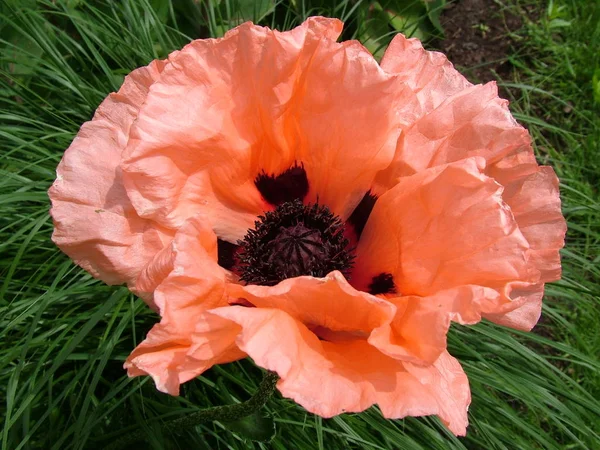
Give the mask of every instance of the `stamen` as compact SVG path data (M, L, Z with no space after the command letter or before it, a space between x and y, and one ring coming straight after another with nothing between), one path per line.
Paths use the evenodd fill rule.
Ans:
M302 201L307 194L309 189L307 174L303 166L295 164L294 166L277 176L273 175L268 175L264 172L257 177L255 181L255 185L265 200L275 206L296 200Z
M348 222L353 225L358 239L360 237L368 219L377 200L377 196L368 191L364 196L351 215L348 219Z
M388 273L381 273L373 278L371 283L368 288L370 293L374 295L381 294L391 294L397 292L394 282L392 274Z
M282 267L289 266L286 271L288 278L304 275L311 263L312 259L321 259L325 257L324 244L320 237L320 232L315 229L309 229L303 223L299 223L293 226L282 228L277 238L270 243L271 249L269 259L269 263L278 265Z
M247 284L274 285L285 279L306 275L322 277L337 269L346 275L353 263L354 253L348 248L349 242L344 236L344 226L339 218L331 213L327 207L318 205L303 205L300 200L282 203L273 211L268 212L255 223L255 229L249 230L243 241L239 241L240 249L237 255L238 261L234 269Z

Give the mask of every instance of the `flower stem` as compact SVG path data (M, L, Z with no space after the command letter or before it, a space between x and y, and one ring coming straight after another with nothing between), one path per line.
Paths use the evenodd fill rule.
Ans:
M163 423L161 428L168 433L177 434L203 423L214 421L234 421L250 415L262 408L274 392L278 377L276 373L272 372L267 372L262 380L256 393L249 399L238 404L232 405L217 406L201 410L195 413ZM144 440L146 436L146 431L142 429L127 435L120 439L105 447L104 450L118 450L132 443Z

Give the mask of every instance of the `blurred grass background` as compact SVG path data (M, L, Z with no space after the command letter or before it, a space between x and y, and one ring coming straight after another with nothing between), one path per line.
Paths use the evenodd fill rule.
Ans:
M515 46L505 58L514 69L498 81L510 99L514 115L531 130L540 162L553 165L562 181L563 210L570 227L563 253L563 280L548 286L542 321L532 333L518 333L485 322L473 327L452 327L449 338L450 352L461 361L470 378L473 396L467 438L454 438L436 418L409 418L397 421L384 420L375 408L361 414L349 414L326 420L306 413L299 406L276 395L263 411L276 425L276 437L269 443L251 441L249 430L230 431L220 422L197 427L177 436L163 433L159 424L202 407L243 401L254 392L262 374L249 360L218 367L184 386L181 397L175 398L158 393L147 378L127 379L121 363L157 318L124 288L106 286L78 268L52 244L47 192L62 154L82 124L109 92L117 90L127 72L183 46L190 39L222 35L228 29L248 19L283 31L301 23L306 16L319 14L341 18L346 24L343 39L360 39L377 57L398 30L427 39L434 48L442 31L444 1L222 0L6 0L0 4L0 408L2 450L100 448L132 430L146 429L148 441L129 448L168 449L466 449L600 449L600 197L600 8L596 0L494 0L500 15L508 12L521 18L520 30L506 30Z

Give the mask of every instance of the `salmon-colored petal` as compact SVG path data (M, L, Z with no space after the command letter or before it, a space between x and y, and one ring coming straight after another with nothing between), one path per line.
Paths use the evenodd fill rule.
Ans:
M235 323L205 312L194 315L195 328L191 334L180 333L178 327L171 323L159 323L153 327L144 341L129 356L124 365L130 377L145 375L150 375L153 379L158 390L173 395L179 395L180 384L195 378L214 365L231 362L247 356L234 343L240 329Z
M49 191L52 207L51 212L55 227L52 240L79 265L96 277L110 284L134 283L137 276L150 259L168 243L174 233L150 220L140 218L133 207L122 184L122 176L119 167L122 152L128 141L130 127L136 118L150 87L159 77L165 65L163 61L154 61L149 65L134 71L128 75L119 91L108 96L99 107L91 121L84 124L71 145L66 151L57 169L57 178Z
M438 400L439 410L437 414L453 433L460 436L465 436L468 423L467 411L471 401L471 397L468 380L458 360L445 351L433 365L433 367L415 365L408 363L404 365L409 373L416 377L420 383L431 391Z
M503 290L503 299L510 299L510 301L503 300L495 307L482 310L482 316L489 320L502 325L525 331L531 330L539 320L541 313L544 290L544 283L531 283L513 282L507 284Z
M453 320L462 324L473 324L479 322L482 317L502 325L526 331L530 331L540 318L544 287L544 283L531 283L515 281L507 283L499 289L494 289L476 285L464 285L436 293L432 304L437 305L440 309L450 311ZM404 333L408 325L403 325L400 329ZM415 337L409 342L418 342ZM393 323L391 329L397 329Z
M398 185L379 199L361 236L352 281L356 288L365 289L373 278L381 273L392 273L396 287L400 294L434 298L447 306L453 319L461 323L474 323L484 317L501 324L524 330L530 330L539 319L543 292L544 270L550 266L540 263L540 258L551 252L557 253L562 243L564 229L556 187L546 177L555 180L554 175L540 170L517 180L539 180L545 188L534 182L529 188L512 190L506 197L518 208L514 215L504 200L503 190L493 179L481 174L484 169L481 159L471 158L444 166L439 166L400 180ZM531 228L522 220L525 230L539 228L548 232L548 239L531 240L543 250L533 249L518 225L516 218L526 219L528 210L540 209L541 214L533 216ZM387 348L386 352L399 357L398 349ZM509 184L509 189L515 189L516 184ZM538 187L537 197L533 185ZM419 342L415 337L409 342ZM388 341L394 343L393 335Z
M191 215L201 212L207 216L219 237L234 242L243 237L252 226L257 215L270 208L254 185L255 178L262 172L279 174L292 166L295 160L295 144L286 138L287 112L295 98L299 78L317 48L336 39L343 25L336 19L311 18L298 28L284 33L246 23L227 33L223 39L195 40L171 59L158 82L154 84L131 134L131 140L124 154L123 171L128 193L140 216L154 219L168 227L178 227Z
M444 54L439 52L426 51L419 40L415 38L407 39L403 34L397 34L387 48L381 62L381 67L386 71L400 77L410 88L415 94L416 101L406 106L401 106L403 114L412 114L414 119L421 117L438 107L449 97L471 86L471 84L463 75L458 72Z
M457 322L463 324L474 324L479 322L483 316L489 313L497 313L517 308L521 301L520 297L514 295L512 288L507 288L513 284L524 285L528 283L510 282L498 290L478 285L465 285L459 286L436 293L432 298L435 304L443 305L443 308L451 312L452 319Z
M389 327L381 327L374 329L368 339L369 343L390 357L404 361L419 364L435 362L446 349L446 337L453 314L452 305L443 296L443 292L427 297L406 296L402 297L388 298L388 301L397 307L397 312Z
M460 81L452 76L448 77L443 74L453 69L444 65L443 58L424 51L415 43L411 44L401 38L384 66L391 72L403 73L412 89L420 92L418 85L423 78L417 75L423 67L436 71L427 61L438 57L443 64L436 74L447 83L441 83L437 97L426 92L425 97L432 99L431 108L419 110L420 117L405 129L399 140L394 162L378 175L375 191L381 192L397 183L399 178L437 165L444 164L471 156L481 156L487 160L485 174L493 178L505 188L502 197L511 210L515 221L530 247L525 256L531 270L540 272L539 282L556 281L560 276L560 262L559 251L564 244L566 225L561 213L557 179L552 168L539 168L530 144L530 135L511 116L506 101L498 98L496 86L492 83L485 85L460 88ZM523 329L531 328L539 316L543 284L535 283L529 296L517 295L509 308L518 308L504 314L489 314L488 318ZM508 284L504 290L511 293L512 289ZM415 81L409 81L414 70ZM449 95L443 100L445 89ZM403 56L409 61L403 65Z
M487 164L492 164L509 155L522 152L532 156L529 133L515 121L508 109L508 101L499 98L495 81L487 84L471 86L454 94L432 111L418 119L405 128L399 138L393 162L386 170L379 173L375 184L380 192L395 185L399 177L410 175L434 166L446 164L469 157L479 156L485 158Z
M357 249L357 257L352 277L352 284L359 289L366 289L373 278L381 273L392 273L397 291L404 295L429 296L441 290L468 284L499 288L511 281L537 281L540 274L527 264L526 256L529 246L519 229L508 207L502 200L502 188L492 179L482 174L483 159L470 158L455 163L430 169L410 177L403 177L397 186L379 198L366 225Z
M559 251L564 245L565 234L567 226L561 211L561 204L559 192L559 182L553 169L547 166L537 167L529 173L522 171L518 173L512 165L512 161L507 164L495 164L490 170L490 174L505 187L503 198L510 207L521 231L527 240L531 248L529 253L530 263L541 271L541 281L546 282L558 280L561 275L561 268Z
M163 319L149 333L147 337L130 356L125 365L131 376L147 374L153 377L159 390L176 395L180 384L198 375L215 364L227 362L244 357L235 345L235 337L240 330L230 322L205 313L209 309L228 304L225 288L226 271L217 265L217 239L208 222L201 216L195 216L187 221L177 233L171 245L157 255L140 276L137 287L139 291L155 290L154 299Z
M406 176L433 166L448 163L472 156L480 156L486 159L485 174L493 178L504 187L503 199L511 209L514 218L530 247L527 254L528 265L540 272L540 282L559 280L561 271L559 251L564 244L566 224L561 212L557 178L551 168L540 168L536 161L527 131L514 120L508 108L508 102L499 98L495 84L472 86L456 73L443 55L425 51L418 42L400 37L395 38L382 62L382 67L389 72L398 74L416 94L418 108L414 101L398 111L400 115L414 114L414 121L402 121L403 126L393 163L385 170L379 173L373 191L380 194L398 182L399 177ZM543 284L535 284L526 302L520 307L510 313L512 319L499 315L489 315L496 321L507 320L520 328L531 328L533 317L539 316L540 301ZM518 295L519 301L524 299L523 295ZM517 320L520 310L523 316ZM519 303L514 300L512 308ZM505 290L512 291L508 285Z
M297 96L292 103L288 122L287 139L296 145L297 159L303 163L309 180L309 189L307 201L324 204L345 220L372 185L376 173L388 166L392 159L399 130L395 106L405 102L406 95L412 94L397 78L388 75L382 70L369 52L355 40L339 44L329 41L319 46L301 77Z
M337 332L349 332L362 337L368 336L373 329L388 326L396 312L393 304L364 292L355 290L346 280L340 272L335 271L322 278L306 276L284 280L275 286L267 286L230 284L227 289L231 299L243 298L255 306L261 308L273 308L283 311L312 329L318 329L322 332L330 331Z
M261 367L276 372L281 378L277 385L283 396L293 399L309 411L324 417L330 417L346 412L360 412L375 404L379 405L385 417L392 418L437 414L456 434L464 434L467 422L466 413L470 398L467 378L456 361L444 353L434 365L421 368L395 360L383 354L363 340L352 340L337 342L320 341L308 328L284 312L276 309L233 307L213 309L213 313L236 322L243 328L236 342Z
M530 330L540 318L543 285L515 282L508 284L500 290L503 294L492 288L474 285L464 285L438 292L432 295L421 297L412 296L391 298L386 299L397 306L397 313L390 327L381 327L374 330L368 339L369 343L391 357L416 364L433 363L446 349L446 338L451 319L462 324L473 324L479 322L483 317L505 326L523 330Z
M178 231L170 247L171 253L170 258L159 254L148 266L140 277L140 282L137 286L138 290L142 290L146 286L155 286L154 301L160 309L160 313L163 318L170 318L177 322L177 327L193 329L193 321L187 311L204 310L227 304L225 288L225 282L228 272L217 264L217 239L208 222L203 216L197 215L188 220ZM184 327L184 323L190 319L190 327Z
M174 267L174 261L176 254L176 245L173 241L157 253L142 271L138 277L134 286L135 292L144 298L153 298L155 290L161 282L170 275ZM153 301L153 306L157 311L159 308Z
M294 30L282 33L250 24L241 25L220 40L195 40L174 57L152 89L133 129L122 166L128 193L140 215L155 220L168 227L177 227L190 215L201 211L207 215L220 238L236 243L251 228L257 215L271 208L254 184L260 174L279 175L297 163L305 168L308 180L307 201L323 203L343 218L347 217L371 185L376 173L386 167L392 159L399 130L394 105L402 102L404 84L382 70L369 52L357 42L336 43L335 39L341 30L341 22L332 19L312 18Z
M529 265L540 271L540 283L528 284L509 284L506 288L513 300L511 305L503 305L504 309L491 312L485 315L486 318L500 324L524 330L530 330L538 320L541 312L544 283L557 280L561 277L560 249L564 246L566 223L561 211L558 180L552 168L543 166L539 168L534 161L516 157L507 158L493 165L489 170L489 174L505 186L503 198L510 207L519 226L530 247L527 255Z

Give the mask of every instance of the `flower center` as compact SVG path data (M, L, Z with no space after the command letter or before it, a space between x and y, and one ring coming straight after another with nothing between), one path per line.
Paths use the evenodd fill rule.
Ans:
M331 213L327 207L316 204L306 206L299 200L281 203L275 210L268 212L255 223L255 228L248 231L243 240L239 242L240 248L236 270L242 280L249 284L274 285L285 279L306 275L321 277L334 270L339 270L347 276L355 255L348 247L349 243L344 234L344 226L340 218Z

